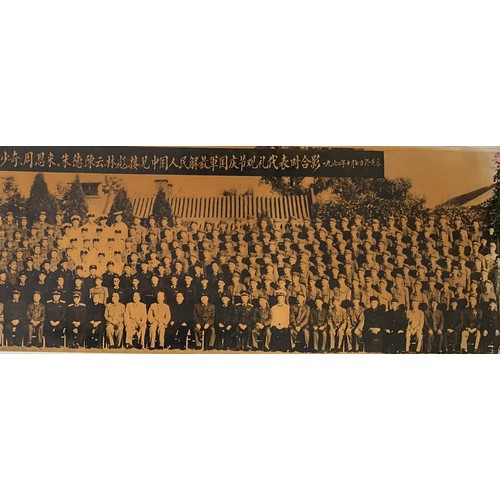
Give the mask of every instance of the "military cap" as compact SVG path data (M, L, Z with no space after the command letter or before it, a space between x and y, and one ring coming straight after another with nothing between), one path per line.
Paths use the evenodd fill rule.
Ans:
M114 216L123 215L123 211L117 211L113 213Z
M282 291L277 291L276 294L276 296L286 296L286 292Z
M377 301L378 303L379 300L377 296L373 295L371 295L369 300L370 302L375 301Z
M240 295L243 296L249 296L249 293L245 290L243 290Z
M106 265L107 266L116 264L112 261L108 261Z
M97 266L93 264L91 265L90 265L89 269L97 269Z
M81 220L81 217L78 215L74 215L72 216L71 217L71 221L76 220Z
M81 292L77 291L74 291L72 295L73 298L77 298L75 297L81 298L81 294L82 296Z
M61 292L60 291L56 289L57 290L53 290L52 295L61 295Z

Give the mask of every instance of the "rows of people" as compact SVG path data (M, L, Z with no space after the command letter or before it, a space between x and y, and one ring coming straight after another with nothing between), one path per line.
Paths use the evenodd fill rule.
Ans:
M466 226L458 216L451 224L447 217L426 220L389 217L383 224L377 219L349 218L307 221L222 221L214 223L148 218L145 224L138 217L128 226L118 211L111 217L88 215L84 222L75 214L67 224L59 213L54 224L49 224L43 211L32 225L25 216L16 220L10 212L0 223L0 302L4 344L110 348L271 350L401 352L498 352L500 338L498 323L498 301L500 290L500 259L496 251L496 237L492 229L484 230L478 220Z

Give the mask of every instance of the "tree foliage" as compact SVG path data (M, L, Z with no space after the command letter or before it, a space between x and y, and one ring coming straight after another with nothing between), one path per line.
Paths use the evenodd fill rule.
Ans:
M25 213L26 204L26 200L20 192L17 184L12 176L10 176L4 179L3 192L4 202L1 207L1 214L4 215L11 210L15 218L18 218Z
M55 214L57 210L58 206L56 198L49 192L43 173L37 173L30 190L30 194L28 199L26 202L26 214L30 224L38 219L40 212L45 211L47 214L47 220L49 223L53 223L55 219Z
M121 187L116 190L112 205L110 211L111 216L114 212L121 211L123 212L123 221L127 224L131 224L133 221L133 209L131 200L129 198L125 188Z
M280 178L263 178L261 182L270 185L273 191L283 194L296 195L308 193L311 187L318 198L312 209L313 214L323 218L333 217L338 218L346 217L350 218L357 214L367 219L378 218L385 221L390 215L397 217L403 215L410 217L424 217L429 214L424 205L425 201L424 197L417 197L411 193L411 180L402 178L393 179L377 178L317 178L311 182L302 177L284 177Z
M493 196L487 201L485 205L486 215L486 219L489 226L495 228L495 233L498 237L500 234L500 153L497 153L494 159L494 169L495 167L494 181Z
M166 197L166 193L163 187L160 187L157 192L153 205L152 209L152 213L158 223L163 217L167 217L169 225L173 225L173 219L171 206Z
M77 175L74 180L64 194L61 201L61 208L64 214L65 219L69 220L72 215L78 215L82 218L84 218L88 212L88 204L83 191L79 176Z

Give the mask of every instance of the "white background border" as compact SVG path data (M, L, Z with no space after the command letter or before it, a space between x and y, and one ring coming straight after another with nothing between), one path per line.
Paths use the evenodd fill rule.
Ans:
M0 103L0 142L6 145L326 145L338 146L405 145L489 146L498 144L498 14L495 2L319 2L95 2L46 1L2 5ZM11 500L25 498L75 499L102 498L332 498L498 498L498 357L376 356L196 356L0 354L0 497Z

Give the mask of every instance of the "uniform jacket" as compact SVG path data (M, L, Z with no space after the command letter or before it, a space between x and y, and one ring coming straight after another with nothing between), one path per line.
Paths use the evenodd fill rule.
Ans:
M444 332L444 315L441 310L437 309L435 311L430 308L425 311L424 316L425 331L432 330L434 333L438 331Z
M45 305L41 303L38 304L32 303L28 305L27 310L27 316L29 321L39 321L43 322L45 318Z
M77 305L72 303L67 306L66 317L66 324L68 328L73 327L73 322L78 322L83 323L86 321L87 313L86 306L81 303Z
M216 307L216 311L215 322L218 326L219 322L225 326L229 325L233 326L236 321L236 315L234 305L233 307L230 303L226 306L221 304Z
M290 323L292 328L298 328L300 329L305 327L308 325L310 316L310 307L306 304L300 306L297 304L291 305L290 314Z
M193 310L193 321L197 324L203 325L207 324L213 326L215 322L215 305L209 303L205 306L201 304L195 304Z
M255 307L252 304L248 303L245 305L241 303L236 306L235 312L236 310L236 323L244 325L252 325L254 317L254 311Z

